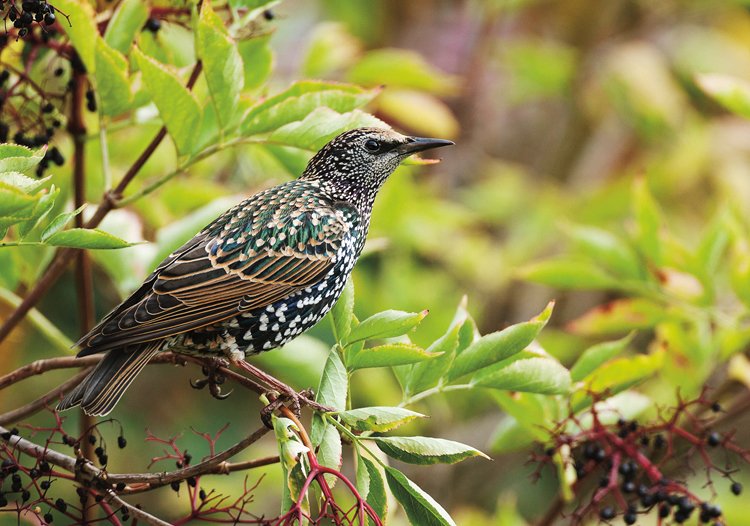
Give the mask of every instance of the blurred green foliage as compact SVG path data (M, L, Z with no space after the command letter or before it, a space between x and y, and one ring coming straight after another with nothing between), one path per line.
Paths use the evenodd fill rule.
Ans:
M608 392L613 418L654 418L658 408L711 387L729 402L746 394L750 381L747 351L750 340L750 173L750 12L743 1L616 2L520 0L417 2L348 0L286 1L273 7L275 19L266 21L257 10L228 24L206 9L193 26L165 21L158 34L142 30L149 4L123 0L103 37L91 39L94 3L58 2L74 19L70 38L94 77L100 112L87 115L87 199L95 204L164 123L174 143L161 145L126 192L127 206L110 214L100 228L135 246L92 253L96 264L97 310L100 316L136 287L157 262L241 196L298 175L312 152L341 129L383 121L409 133L453 138L458 144L437 167L403 166L391 177L378 198L366 251L354 272L356 321L390 310L428 314L413 332L361 350L338 325L325 322L285 348L254 359L261 367L299 388L317 386L338 341L347 375L349 409L406 405L431 419L405 419L397 434L442 436L493 455L493 464L477 458L441 469L397 465L461 524L532 524L571 480L548 473L534 485L526 461L532 442L545 440L552 425L571 413L584 417L592 402L586 391ZM144 426L165 437L192 426L210 432L231 421L226 444L256 424L259 403L238 392L222 403L187 389L187 372L148 370L117 409L131 444L126 452L111 452L113 466L160 453L140 440ZM70 217L72 176L69 162L39 186L18 175L2 177L0 218L14 217L7 242L45 243L0 250L0 318L38 278L54 253L46 230ZM4 372L32 360L64 353L64 338L77 338L72 274L66 276L39 306L44 316L22 325L3 346ZM270 466L255 496L259 512L278 512L280 471ZM750 524L744 507L720 480L714 485L728 525ZM0 394L2 409L39 395L41 383L30 381ZM483 360L482 341L512 335L514 355ZM40 152L2 154L1 172L25 172L24 161ZM217 59L205 71L191 92L183 87L196 57ZM386 414L351 415L341 417L350 426L385 425ZM167 488L143 498L144 506L169 511ZM382 477L369 457L358 455L356 476ZM21 42L3 49L0 64L19 64ZM216 489L230 494L241 475L210 479ZM270 439L245 453L249 459L276 451ZM745 414L732 424L739 440L749 444ZM204 442L185 432L182 446L203 454ZM387 480L393 494L409 486L392 474ZM391 524L405 524L407 517L390 505ZM41 60L33 75L46 78L49 64ZM557 306L534 318L553 297ZM320 419L321 437L334 421ZM264 2L229 2L254 9Z

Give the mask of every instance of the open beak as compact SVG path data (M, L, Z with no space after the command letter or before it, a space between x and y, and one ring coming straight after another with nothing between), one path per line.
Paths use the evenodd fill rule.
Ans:
M407 142L398 146L397 149L401 155L409 155L427 150L445 146L454 145L454 141L432 138L408 137Z

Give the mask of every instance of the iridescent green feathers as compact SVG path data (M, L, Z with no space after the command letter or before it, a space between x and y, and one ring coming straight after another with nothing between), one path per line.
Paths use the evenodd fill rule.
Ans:
M335 265L337 252L346 236L355 236L359 218L357 210L346 203L335 201L319 190L317 182L300 180L286 183L257 194L228 211L163 262L136 293L111 313L78 344L82 350L81 355L164 338L215 324L249 310L267 305L319 281Z

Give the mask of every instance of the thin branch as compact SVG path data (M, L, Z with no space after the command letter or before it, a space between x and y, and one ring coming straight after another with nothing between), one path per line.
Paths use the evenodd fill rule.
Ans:
M127 509L130 515L132 515L134 519L134 524L137 519L153 526L170 526L170 523L164 521L153 515L148 513L141 509L128 503L119 497L112 491L108 491L106 499L109 503L118 505Z
M96 365L101 359L101 355L93 355L80 358L73 356L68 356L37 360L5 375L0 377L0 390L32 376L38 375L53 370L81 367L86 367Z
M87 368L68 380L62 384L56 387L41 397L25 405L13 410L0 415L0 425L5 425L17 422L41 410L50 405L54 401L59 400L61 396L71 390L81 382L90 373L90 368Z

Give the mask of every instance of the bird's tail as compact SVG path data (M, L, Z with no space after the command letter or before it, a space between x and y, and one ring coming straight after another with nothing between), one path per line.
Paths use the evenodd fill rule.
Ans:
M85 413L94 416L102 416L108 414L112 410L126 390L138 374L154 355L158 352L162 342L158 341L109 351L86 378L58 404L57 410L65 410L80 404Z

